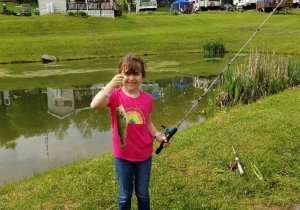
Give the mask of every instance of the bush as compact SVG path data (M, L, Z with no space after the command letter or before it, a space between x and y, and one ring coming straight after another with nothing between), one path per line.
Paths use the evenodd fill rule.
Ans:
M69 17L70 16L83 17L87 17L88 16L86 12L82 11L77 11L79 12L68 12Z
M225 74L220 83L215 100L215 104L220 107L235 105L240 102L244 104L253 102L263 97L277 93L286 89L300 84L300 63L292 63L288 58L276 56L274 52L272 55L262 55L256 52L250 54L245 63L235 70L228 70Z
M88 16L86 12L82 11L77 12L78 14L78 16L85 17L87 17Z

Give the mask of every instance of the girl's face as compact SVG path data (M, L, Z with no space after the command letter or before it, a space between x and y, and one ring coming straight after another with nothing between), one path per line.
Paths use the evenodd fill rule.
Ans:
M123 82L123 86L128 92L132 92L139 91L140 84L141 84L143 79L142 74L141 72L136 72L131 74L125 73L127 72L122 72L122 74L124 77Z

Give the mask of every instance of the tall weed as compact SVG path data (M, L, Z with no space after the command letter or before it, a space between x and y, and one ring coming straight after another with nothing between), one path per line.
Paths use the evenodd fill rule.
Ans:
M244 104L250 103L268 95L275 94L286 89L300 84L300 63L292 62L287 58L277 56L275 53L271 54L260 54L257 52L252 52L246 59L245 63L241 65L235 70L228 70L222 79L217 92L217 96L215 100L216 105L221 107L234 105L240 102Z

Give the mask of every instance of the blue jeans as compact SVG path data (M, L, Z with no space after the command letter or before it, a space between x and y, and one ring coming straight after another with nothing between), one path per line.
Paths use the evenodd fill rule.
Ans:
M152 162L152 157L151 157L145 161L139 162L133 162L118 158L115 158L115 166L119 187L119 194L118 198L119 206L119 210L129 210L131 207L131 199L133 191L133 187L134 185L135 193L137 198L138 204L138 210L149 210L150 208L149 188L150 174Z

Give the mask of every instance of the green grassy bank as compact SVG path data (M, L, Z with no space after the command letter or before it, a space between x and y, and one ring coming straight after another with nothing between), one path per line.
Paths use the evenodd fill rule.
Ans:
M174 137L172 146L164 151L158 156L154 156L150 190L152 209L295 209L300 207L300 154L300 87L263 99L253 104L241 107L236 107L218 114L204 123L193 126L177 133ZM108 154L100 157L52 170L48 172L18 183L4 186L0 190L0 209L117 209L117 186L112 155ZM240 178L238 171L232 172L227 167L227 163L235 160L227 138L230 138L238 153L246 174ZM263 176L263 180L258 179L252 169L252 165L256 166Z
M0 46L0 63L27 61L40 61L42 54L51 54L62 60L71 59L102 57L121 56L130 52L142 55L147 54L164 54L202 52L204 44L209 41L222 41L225 45L226 51L237 52L269 14L254 11L238 12L210 11L193 15L173 15L166 12L161 12L150 14L136 14L124 15L115 19L90 17L86 18L74 17L56 14L41 16L34 15L30 17L0 16L1 29L0 34L1 39ZM296 35L300 33L299 22L300 10L296 9L288 15L273 15L270 19L245 50L246 53L253 49L271 52L275 49L277 53L300 54L300 38Z

